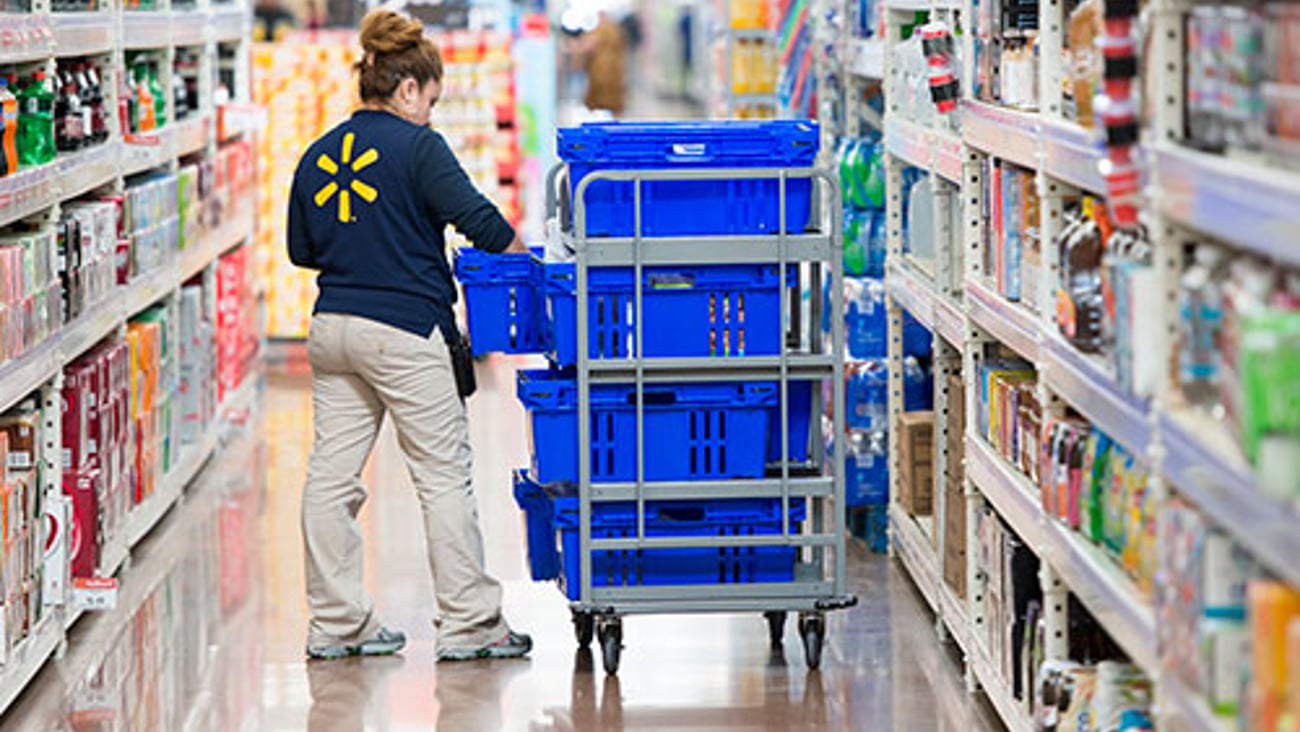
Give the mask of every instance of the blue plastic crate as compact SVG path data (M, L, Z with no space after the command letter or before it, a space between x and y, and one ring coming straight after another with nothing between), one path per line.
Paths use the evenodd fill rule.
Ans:
M803 121L718 121L688 122L587 123L579 127L558 129L557 149L559 157L569 164L569 195L576 202L578 184L595 170L625 170L738 168L736 179L646 182L642 184L642 235L652 236L775 234L780 226L779 182L775 179L744 178L744 169L784 167L810 168L819 150L820 134L817 124ZM585 190L588 236L632 236L634 232L634 195L632 182L596 181ZM786 182L786 231L802 233L810 219L812 180L796 177Z
M793 547L734 547L726 548L625 550L592 552L592 584L597 587L626 586L770 583L793 581L797 549ZM514 489L517 503L526 513L529 564L532 578L537 581L558 579L569 600L579 600L581 582L578 501L576 497L556 497L521 471L516 473ZM686 501L653 501L645 504L647 537L773 536L782 532L780 499L721 499ZM594 504L591 525L593 538L632 538L637 533L636 504L621 502ZM790 531L796 535L807 511L803 501L790 502Z
M532 254L513 253L493 254L471 248L461 248L456 258L455 275L464 287L468 326L473 353L477 355L494 352L517 353L543 353L547 345L547 327L543 283L542 248L535 248Z
M646 267L642 274L643 347L645 357L680 357L777 355L780 350L784 320L781 316L780 270L776 265L707 265L683 267ZM589 359L629 358L635 348L635 298L633 268L589 268L587 285ZM577 321L576 272L574 264L555 263L544 266L553 360L559 366L570 366L577 361ZM787 285L797 284L797 268L787 268Z
M882 451L875 451L868 449L853 451L846 455L845 468L846 503L852 507L871 505L886 505L889 500L889 472L887 443Z
M780 402L776 384L769 382L744 383L660 384L644 386L644 460L646 480L752 479L764 476L770 410ZM554 371L536 370L518 372L517 395L528 410L535 476L544 484L578 481L577 384L572 375ZM593 385L591 389L591 474L593 482L630 482L636 480L636 393L633 385Z
M888 505L869 505L853 509L850 515L850 527L853 534L864 542L870 551L881 554L887 553L889 541L889 523Z
M808 461L810 454L810 439L812 419L812 409L813 383L792 381L788 387L789 440L788 457L791 462L803 463ZM777 400L769 411L768 442L766 460L770 463L779 464L781 459L781 434L779 396L779 385L778 383Z

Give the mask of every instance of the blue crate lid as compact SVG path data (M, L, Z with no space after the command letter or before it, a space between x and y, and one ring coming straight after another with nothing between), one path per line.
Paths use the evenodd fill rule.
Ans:
M557 155L566 162L592 164L622 164L646 167L726 167L739 165L754 166L812 166L819 150L820 132L816 122L786 120L764 121L724 121L654 122L597 122L557 130Z
M773 406L779 403L780 395L777 385L772 382L734 382L729 383L679 384L647 384L644 388L644 408L651 409L693 407L740 407ZM519 371L517 375L517 395L527 408L554 410L576 408L578 397L577 381L572 373L540 369ZM606 408L619 407L634 408L636 403L635 385L593 385L591 389L591 406Z

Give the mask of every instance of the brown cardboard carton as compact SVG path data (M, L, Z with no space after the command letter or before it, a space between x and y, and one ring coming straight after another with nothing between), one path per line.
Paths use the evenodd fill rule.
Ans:
M897 433L900 449L899 503L912 516L930 516L934 482L933 463L934 412L905 412L900 415Z

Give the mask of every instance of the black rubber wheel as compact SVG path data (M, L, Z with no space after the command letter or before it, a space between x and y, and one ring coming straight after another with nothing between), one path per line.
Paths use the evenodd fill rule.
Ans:
M783 611L771 611L764 614L768 623L770 643L772 647L782 647L784 638L784 628L787 618L787 613Z
M577 643L580 648L589 648L593 641L595 633L595 620L593 616L589 614L574 612L572 619Z
M622 642L622 635L621 622L617 618L602 620L598 630L598 634L602 650L603 667L607 675L614 675L618 673L621 658Z
M820 666L825 637L825 630L824 619L819 616L809 616L801 619L800 624L800 632L804 646L806 662L809 669L816 671Z

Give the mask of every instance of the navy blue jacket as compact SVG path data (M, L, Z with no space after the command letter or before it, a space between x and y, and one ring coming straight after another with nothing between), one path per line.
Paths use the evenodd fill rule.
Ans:
M355 315L381 322L427 338L436 325L446 334L456 327L452 310L458 294L446 254L444 231L449 223L481 249L496 253L507 248L515 236L512 228L495 207L474 186L440 134L385 112L361 110L311 145L298 165L293 181L288 218L288 251L293 264L318 271L319 296L313 312Z

